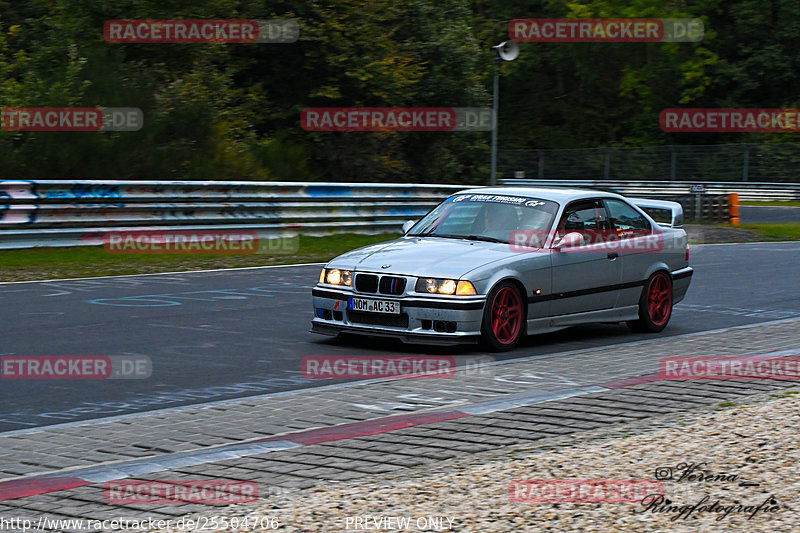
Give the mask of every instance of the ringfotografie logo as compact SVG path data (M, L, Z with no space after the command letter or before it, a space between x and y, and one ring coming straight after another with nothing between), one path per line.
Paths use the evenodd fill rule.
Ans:
M748 520L779 512L783 507L773 494L761 487L762 483L740 479L740 474L733 472L716 472L710 469L709 464L705 462L698 463L685 461L673 466L660 466L655 469L655 479L670 484L668 494L660 493L647 494L640 503L644 508L634 514L656 514L669 516L670 521L697 519L703 514L715 516L715 521L720 522L728 517L743 516ZM756 488L757 494L736 494L735 488ZM688 492L685 496L674 492ZM694 490L684 490L694 486ZM673 490L679 488L685 489L679 491ZM699 490L701 494L693 494Z

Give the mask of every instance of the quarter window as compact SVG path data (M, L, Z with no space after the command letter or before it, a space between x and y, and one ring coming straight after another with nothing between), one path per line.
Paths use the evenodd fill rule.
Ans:
M620 238L630 238L639 235L650 233L651 227L646 218L628 204L622 201L613 199L608 199L606 203L611 222Z

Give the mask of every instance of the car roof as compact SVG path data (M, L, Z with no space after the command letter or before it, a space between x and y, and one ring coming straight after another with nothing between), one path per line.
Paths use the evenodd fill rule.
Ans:
M516 196L535 198L554 201L560 203L564 203L585 198L595 198L599 197L610 198L624 198L620 195L609 192L591 189L572 188L566 187L562 188L552 187L532 187L484 187L462 190L455 194L490 194Z

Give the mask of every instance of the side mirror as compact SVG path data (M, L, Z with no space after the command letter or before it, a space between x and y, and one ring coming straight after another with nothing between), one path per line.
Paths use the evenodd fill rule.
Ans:
M406 234L416 223L416 221L412 220L408 220L402 224L402 230L403 234Z
M559 250L563 248L568 248L582 246L585 242L582 235L577 232L570 232L565 235L554 244L552 248Z

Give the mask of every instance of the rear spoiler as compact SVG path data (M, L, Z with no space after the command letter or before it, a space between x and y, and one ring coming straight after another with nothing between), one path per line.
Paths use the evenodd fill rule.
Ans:
M626 198L632 203L644 211L656 221L660 226L672 228L680 228L683 224L683 209L680 203L670 201L639 198Z

